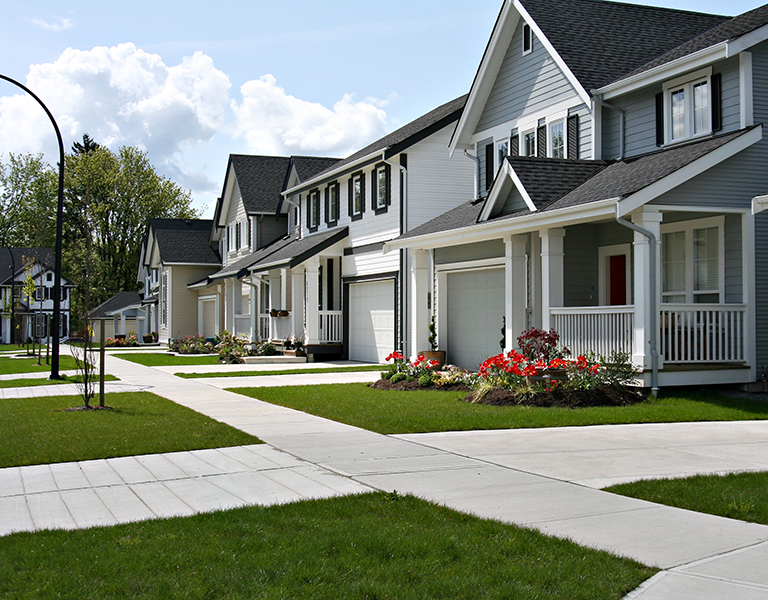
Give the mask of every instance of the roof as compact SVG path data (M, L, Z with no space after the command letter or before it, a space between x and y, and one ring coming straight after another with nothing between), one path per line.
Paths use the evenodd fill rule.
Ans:
M517 157L508 160L540 213L575 207L603 200L627 198L760 126L756 126L704 140L611 162L599 161L574 161ZM458 229L478 224L486 200L480 199L467 202L419 226L396 239L401 240ZM487 222L496 222L536 213L529 210L523 210L490 218Z
M337 172L376 152L386 152L388 157L398 153L446 126L458 119L469 95L464 95L438 107L391 133L381 138L322 171L310 179L302 182L301 188L306 188L329 175Z
M598 0L521 0L524 7L568 66L585 90L595 89L612 82L679 46L681 41L697 37L729 20L729 17L681 10Z
M54 269L55 258L53 250L49 248L35 248L31 247L17 248L12 248L4 247L0 249L0 283L4 284L10 281L12 277L24 270L24 261L32 258L49 268Z
M93 318L108 317L113 316L114 313L124 309L141 306L142 302L142 297L137 291L121 291L116 294L106 301L93 309L89 312L89 316Z
M340 161L341 159L337 158L298 156L292 156L291 161L296 170L300 182L308 180L318 174L328 169Z
M176 263L189 264L220 264L220 259L210 244L210 234L213 220L152 218L149 222L149 227L153 232L159 251L161 262L168 264Z
M289 157L230 154L230 164L232 165L245 209L248 214L265 213L274 214L281 198L286 174L291 159ZM224 191L228 184L225 178ZM229 168L226 175L229 177Z

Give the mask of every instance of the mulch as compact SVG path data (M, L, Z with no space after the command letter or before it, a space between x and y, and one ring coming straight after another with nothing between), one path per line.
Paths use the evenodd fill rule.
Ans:
M590 390L564 390L560 389L528 395L521 398L514 395L511 391L503 389L492 390L479 400L475 400L475 394L465 384L457 384L446 386L423 388L415 379L409 382L403 381L393 384L388 380L378 380L369 386L375 389L404 391L423 390L461 391L471 392L461 400L466 402L497 406L521 405L539 407L581 408L603 406L625 406L645 401L646 395L643 391L631 388L621 389L608 386L600 387Z

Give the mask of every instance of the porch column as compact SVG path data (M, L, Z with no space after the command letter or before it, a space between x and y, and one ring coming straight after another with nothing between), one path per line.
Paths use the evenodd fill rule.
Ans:
M410 278L411 282L411 360L415 360L419 352L429 349L429 333L428 328L430 321L430 312L428 307L429 281L429 253L424 250L411 250Z
M281 292L280 271L269 271L269 281L270 309L278 309L282 308L281 303ZM270 317L270 339L276 339L279 337L278 324L278 317Z
M234 281L231 279L226 279L224 283L225 317L224 329L234 334L235 332L235 321L234 290Z
M121 312L120 317L120 324L121 334L126 334L126 317L125 312Z
M563 243L565 232L565 228L554 228L541 231L541 272L542 330L549 330L551 326L550 307L562 307L564 302L563 287L564 256Z
M292 330L293 334L300 337L305 333L305 321L304 317L305 295L305 270L303 266L299 266L291 271L292 283L292 303L291 310Z
M319 308L319 274L320 260L318 256L314 256L306 262L306 326L307 344L316 344L320 343L319 318L318 312Z
M655 304L658 308L661 296L660 258L661 242L660 226L663 216L659 211L646 209L642 209L632 214L631 219L633 223L653 233L657 240L656 265L657 297L655 303L651 301L649 284L650 278L650 239L638 232L634 232L634 325L632 362L644 369L651 369L650 332L649 326L652 321L651 308Z
M260 287L259 280L253 277L253 273L250 273L249 278L250 283L249 286L250 322L250 342L258 342L259 310L258 302Z
M504 237L505 253L505 344L504 352L508 352L517 346L516 339L526 329L526 251L527 235L509 235Z

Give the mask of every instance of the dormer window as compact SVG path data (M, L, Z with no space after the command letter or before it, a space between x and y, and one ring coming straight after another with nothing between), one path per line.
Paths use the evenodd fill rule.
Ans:
M712 75L711 67L663 84L663 92L657 96L657 141L659 145L670 144L706 136L720 128L719 117L719 89L720 79L719 75Z
M532 51L533 41L533 33L531 27L526 22L523 26L522 54L524 55L528 54Z

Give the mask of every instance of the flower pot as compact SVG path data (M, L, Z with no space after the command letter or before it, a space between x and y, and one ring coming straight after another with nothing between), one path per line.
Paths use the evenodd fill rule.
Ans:
M152 334L144 334L143 337L143 342L146 344L154 343L154 338Z
M279 311L275 310L271 310L269 314L270 314L271 317L277 317L279 313Z
M437 360L439 364L437 368L442 368L446 362L446 351L422 351L418 353L424 356L428 360Z
M285 310L282 310L278 312L278 316L281 317L285 317L289 316L289 311Z

